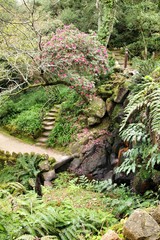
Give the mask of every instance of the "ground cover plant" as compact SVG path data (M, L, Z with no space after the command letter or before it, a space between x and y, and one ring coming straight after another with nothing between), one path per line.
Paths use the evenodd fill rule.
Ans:
M3 126L11 132L9 133L16 134L14 135L19 134L28 136L32 138L36 137L37 135L41 130L42 124L41 126L42 118L42 110L44 111L48 109L48 105L47 107L46 105L44 110L43 107L50 97L44 89L40 88L35 91L29 91L25 93L5 101L1 101L0 116L0 120L1 126Z
M99 135L104 132L109 146L105 142L106 159L115 160L113 164L122 163L117 169L117 173L135 174L134 183L138 176L141 180L155 180L157 192L147 191L143 196L135 194L136 188L133 183L131 189L123 185L118 186L110 180L100 181L90 180L85 176L75 176L65 172L57 175L57 179L52 182L53 187L42 187L42 197L37 196L35 189L37 174L41 174L39 164L41 160L45 160L45 156L38 156L34 154L27 154L16 156L12 153L0 151L0 240L49 240L100 240L108 229L114 229L123 240L123 223L134 209L153 207L159 204L160 129L160 69L153 70L159 65L160 37L160 17L159 13L160 7L159 0L99 0L93 1L63 0L59 1L29 0L18 1L14 0L0 0L0 42L1 46L0 59L0 125L14 135L26 136L34 140L41 135L43 115L56 104L61 105L60 110L57 114L54 127L48 139L48 146L67 150L68 145L81 136L86 136L85 142L93 140L94 146L83 154L90 154L94 151ZM104 93L102 97L104 108L104 115L97 118L93 125L89 125L88 119L90 114L85 112L85 107L102 89L105 84ZM137 56L134 60L134 65L124 71L119 64L121 60L113 58L111 50L109 60L106 46L123 48L113 50L114 54L122 52L127 46L129 50L129 58ZM121 93L125 87L129 98L123 101L113 89L116 82L120 83L121 89L114 89ZM123 144L127 146L128 151L120 156L120 151ZM124 114L117 111L124 107ZM94 127L96 132L89 136ZM120 144L113 141L120 141L119 137L123 140ZM130 83L122 86L122 82ZM121 128L118 134L119 123ZM56 163L52 161L51 167ZM136 71L131 67L135 66ZM138 70L139 74L134 75ZM53 110L50 116L54 115ZM96 118L96 113L92 116Z
M53 184L53 188L43 188L43 195L42 199L37 197L33 190L29 191L22 185L23 181L17 182L9 182L5 185L1 183L1 188L0 203L1 207L0 218L1 222L0 227L0 236L2 240L19 239L42 239L46 236L46 239L68 240L72 239L87 240L99 240L104 233L109 229L116 229L122 238L122 222L124 221L118 222L123 218L127 217L133 209L153 206L157 204L158 200L156 194L155 196L148 194L143 198L130 192L130 190L124 186L118 187L116 185L112 185L110 181L101 181L103 182L94 181L90 182L85 176L78 178L65 172L60 174Z
M83 121L79 122L80 116L84 115L83 114L83 110L87 105L84 101L79 94L78 94L73 90L66 87L59 87L59 99L60 99L59 103L61 103L61 110L59 115L48 139L48 145L53 147L57 146L62 147L67 147L70 142L73 141L75 136L79 129L80 129L84 126L85 122Z

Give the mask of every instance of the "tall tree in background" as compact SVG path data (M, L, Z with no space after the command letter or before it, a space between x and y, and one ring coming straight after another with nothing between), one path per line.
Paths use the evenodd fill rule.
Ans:
M23 0L23 5L12 7L2 4L2 8L7 15L11 10L12 20L8 20L2 19L3 31L0 39L3 47L0 58L2 63L0 68L2 80L6 83L2 86L0 83L0 89L2 90L2 94L11 93L15 94L29 88L40 86L44 86L62 84L73 87L79 93L84 96L86 91L89 93L101 76L105 75L108 70L107 53L105 47L101 45L97 38L96 34L89 35L89 34L82 33L74 27L62 27L61 31L52 32L52 35L43 29L49 29L46 23L46 15L44 10L41 15L41 9L35 0L31 2Z
M97 0L97 1L96 5L99 10L99 37L102 42L107 46L109 42L111 34L112 34L113 28L116 21L117 8L119 0Z
M41 4L48 13L49 11L51 15L58 20L60 20L65 24L67 25L74 24L79 30L88 33L90 29L91 30L97 31L98 12L96 11L95 0L80 0L82 1L76 0L62 0L58 1L58 0L53 1L47 0L46 1L42 0L38 0L39 4Z
M133 54L140 55L143 50L143 56L146 57L149 51L150 52L156 51L160 49L160 24L159 26L160 18L160 13L159 15L160 8L159 4L160 4L158 0L152 1L154 0L139 0L141 1L133 0L126 0L122 1L119 1L118 7L118 11L116 16L117 20L115 24L114 29L112 33L109 45L112 46L120 47L124 46L129 45L129 48Z

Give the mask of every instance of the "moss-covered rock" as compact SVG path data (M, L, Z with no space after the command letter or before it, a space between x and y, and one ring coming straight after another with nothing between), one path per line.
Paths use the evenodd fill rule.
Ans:
M122 86L118 86L120 87L116 88L116 91L114 95L114 102L119 103L123 103L123 102L126 98L128 94L129 90L126 88Z
M92 126L101 122L100 118L92 116L90 117L89 117L87 121L88 121L88 126Z
M102 85L97 88L97 94L103 98L106 99L110 97L113 93L113 85L108 83L103 85Z
M86 115L89 117L94 117L103 118L106 112L106 105L104 101L99 97L94 97L90 102L86 111Z
M151 215L158 224L160 225L160 206L159 204L157 208L156 206L156 208L152 210Z

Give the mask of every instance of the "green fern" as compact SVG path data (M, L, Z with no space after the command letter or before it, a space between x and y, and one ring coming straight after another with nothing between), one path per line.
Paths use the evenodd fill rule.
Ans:
M120 135L124 141L132 143L146 142L149 136L149 133L148 135L146 131L146 127L143 123L139 122L141 123L130 123L127 128L123 130L120 134Z
M8 206L5 210L5 206L4 206L0 215L0 219L2 226L6 225L6 231L8 235L8 239L26 240L39 238L46 239L69 240L73 239L80 240L82 235L85 236L86 234L90 235L94 234L98 234L98 231L108 224L115 221L112 215L105 212L94 210L88 209L74 208L67 202L62 203L59 207L55 206L54 207L54 203L50 204L50 205L42 200L37 198L35 193L33 194L30 190L30 192L20 196L18 198L13 196L9 196L12 200L6 204L10 206Z
M153 80L142 84L139 84L139 86L141 90L137 92L133 92L133 94L130 94L129 98L129 102L125 110L125 114L120 130L121 131L125 128L127 124L130 119L135 113L143 111L144 113L149 107L149 116L151 123L151 131L155 131L159 133L160 133L160 83L151 79Z
M160 85L159 83L159 88L157 85L157 89L156 89L150 94L149 99L152 100L150 104L149 102L150 109L151 119L152 131L154 131L158 133L159 135L160 133Z
M124 160L120 167L117 168L117 172L125 172L128 174L131 172L135 172L143 166L149 171L151 172L155 165L160 163L160 154L158 148L159 148L158 144L155 144L155 135L160 137L160 78L153 78L146 76L140 83L135 86L131 93L129 97L129 102L125 110L124 118L121 125L120 131L120 135L124 141L129 142L133 149L129 149L124 155Z

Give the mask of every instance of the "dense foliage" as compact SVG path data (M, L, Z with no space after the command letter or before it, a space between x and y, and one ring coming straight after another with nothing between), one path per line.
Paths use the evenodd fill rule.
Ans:
M120 129L123 140L130 143L131 147L132 148L125 153L125 160L119 168L120 171L124 171L128 173L133 172L147 170L148 174L147 174L146 178L148 178L154 174L154 168L156 164L160 164L159 140L160 132L160 89L159 72L159 68L153 72L151 76L147 76L140 81L136 82L129 97L129 102L125 110L125 115ZM138 111L139 115L136 115Z
M59 28L49 41L43 45L43 49L40 55L37 59L39 62L40 67L43 71L43 74L49 75L50 78L48 80L51 84L58 78L60 82L70 86L76 90L80 94L86 97L92 90L97 82L106 74L108 70L108 66L107 51L105 47L98 42L96 34L89 35L81 32L73 26L64 26L63 30Z
M140 207L146 207L156 203L158 197L150 198L149 194L143 199L139 196L132 194L128 189L123 186L117 188L107 181L101 182L91 182L86 178L84 176L79 179L65 173L66 174L60 174L54 183L54 190L50 189L43 189L44 195L42 199L37 198L37 197L33 191L28 191L19 183L15 183L1 184L1 200L0 198L1 209L0 220L1 218L0 229L0 236L2 240L19 239L34 239L38 238L43 239L55 239L59 240L68 239L66 240L74 239L99 240L108 228L117 229L118 233L122 236L122 227L123 223L118 223L117 218L121 218L127 216L131 210Z
M0 42L1 46L0 59L0 126L14 135L26 136L34 140L40 136L42 130L44 114L56 104L61 104L60 111L55 117L54 112L47 118L55 121L54 126L49 135L47 143L49 147L64 147L66 151L69 143L74 142L74 138L79 130L79 135L86 135L86 126L90 116L85 108L98 92L96 88L103 89L105 96L103 100L107 100L107 113L105 104L102 100L105 112L102 118L96 116L95 111L90 120L98 120L91 125L89 133L96 127L95 135L103 131L112 131L111 135L107 135L110 148L116 148L113 158L118 156L119 144L112 142L120 137L127 146L127 150L116 163L120 160L121 165L117 167L117 173L127 174L133 173L141 179L153 179L157 170L159 179L160 153L160 70L159 65L160 43L160 5L159 0L98 0L94 1L76 0L25 0L21 1L9 0L0 0ZM41 200L33 191L37 175L41 171L39 165L47 157L33 154L16 155L0 151L0 192L0 239L5 240L17 239L44 240L52 239L57 240L100 240L102 236L110 228L115 229L123 239L122 227L124 218L137 208L145 208L159 203L158 193L148 192L142 197L131 192L124 184L119 187L110 180L100 181L90 180L84 176L76 177L66 173L60 174L53 184L55 189L42 187L43 196ZM129 56L133 58L134 65L138 72L132 70L111 74L115 71L122 71L122 69L114 68L115 63L112 57L109 65L107 46L111 48L118 47L129 47ZM122 90L127 87L128 100L124 102L116 98L116 91ZM114 117L115 111L124 107L124 113ZM100 119L104 129L98 128ZM123 81L123 86L119 86L115 83ZM112 123L112 127L108 126L108 118ZM83 143L91 140L84 137ZM50 159L52 169L55 162ZM83 154L90 154L92 149ZM121 122L118 134L119 121ZM157 192L159 187L157 180Z
M14 97L8 100L4 98L2 100L0 104L1 104L0 113L0 120L1 126L4 126L11 132L9 133L23 135L33 138L37 136L37 135L41 130L42 124L42 120L43 112L45 112L48 108L50 106L50 102L47 101L50 99L50 94L48 94L45 90L41 88L42 89L37 89L37 91L29 91L16 97ZM49 103L46 107L45 103L47 102Z
M159 40L159 36L160 30L158 22L159 22L159 1L148 0L146 1L142 0L137 2L136 0L132 1L119 1L117 14L116 15L117 20L111 36L110 46L118 46L116 47L128 46L132 57L136 55L140 55L146 58L149 53L155 52L160 50Z

